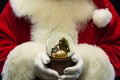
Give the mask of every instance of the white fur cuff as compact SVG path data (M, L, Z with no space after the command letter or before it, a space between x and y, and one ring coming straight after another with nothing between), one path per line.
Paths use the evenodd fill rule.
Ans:
M34 59L38 53L42 52L40 51L44 51L46 50L44 45L38 44L40 43L30 42L26 42L28 43L24 43L18 46L10 52L5 63L2 74L3 78L2 80L34 80L35 76L34 63Z
M80 54L83 60L85 68L84 68L83 72L79 78L79 80L114 80L115 75L114 70L114 69L108 58L108 57L104 51L100 48L99 47L86 44L79 44L81 45L77 45L75 48L75 52Z
M108 23L109 25L110 20L111 22L112 16L111 12L107 9L99 9L98 11L98 9L94 11L93 16L93 21L95 25L99 28L102 28L107 26Z

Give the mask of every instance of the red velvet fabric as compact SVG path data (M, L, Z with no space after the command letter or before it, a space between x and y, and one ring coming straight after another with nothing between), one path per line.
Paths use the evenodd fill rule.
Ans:
M88 23L87 28L83 31L79 32L78 36L79 38L79 44L82 43L87 43L93 45L97 45L99 46L105 51L114 67L116 72L116 76L120 75L120 19L118 15L115 11L112 5L108 2L105 3L108 4L108 7L111 12L113 16L111 21L110 24L107 25L107 27L99 29L93 24L92 20ZM4 66L4 61L6 60L7 56L12 49L18 45L22 43L26 42L30 40L30 24L29 20L28 20L24 18L20 18L16 17L10 6L10 4L8 3L5 8L3 12L0 16L0 72L2 72L3 64Z
M15 16L11 8L9 3L8 3L5 8L3 12L0 16L0 72L1 74L2 70L4 63L5 59L6 61L7 56L12 49L18 45L22 43L30 40L30 26L29 21L23 18L19 18L15 17Z

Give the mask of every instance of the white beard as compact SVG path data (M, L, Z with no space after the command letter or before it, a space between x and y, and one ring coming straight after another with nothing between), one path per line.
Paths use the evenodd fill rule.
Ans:
M56 32L65 32L71 34L71 35L74 39L77 44L77 36L78 32L77 29L82 30L86 27L83 25L86 25L88 21L92 19L93 11L94 11L96 7L92 0L20 0L22 1L16 0L17 1L11 0L13 9L15 11L16 15L20 17L23 16L28 16L30 19L33 25L32 28L31 37L32 35L31 40L35 41L40 42L46 43L47 38L53 33ZM77 23L79 23L79 27L76 26ZM15 2L12 2L13 1ZM20 5L22 6L19 6Z

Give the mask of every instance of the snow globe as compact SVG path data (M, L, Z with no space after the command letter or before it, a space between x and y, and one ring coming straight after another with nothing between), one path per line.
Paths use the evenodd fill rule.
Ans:
M72 54L73 56L74 42L74 41L72 37L69 33L59 32L52 34L48 39L47 41L46 48L48 54L51 60L51 61L47 66L52 69L57 71L60 75L62 75L65 68L73 66L75 64L71 59Z

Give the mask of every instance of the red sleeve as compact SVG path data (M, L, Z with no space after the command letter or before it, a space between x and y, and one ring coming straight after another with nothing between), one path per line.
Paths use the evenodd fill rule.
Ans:
M0 16L0 74L2 71L3 66L8 54L17 44L16 38L14 34L14 30L13 30L12 26L15 26L13 24L14 20L14 16L12 15L14 15L10 6L9 3L8 3L5 8L3 12Z
M113 16L111 21L109 25L108 26L107 32L106 33L100 44L100 46L107 54L109 58L115 69L116 75L117 76L119 76L120 74L120 18L111 4L110 2L109 5L110 3L109 8L110 12L111 10L112 16Z

